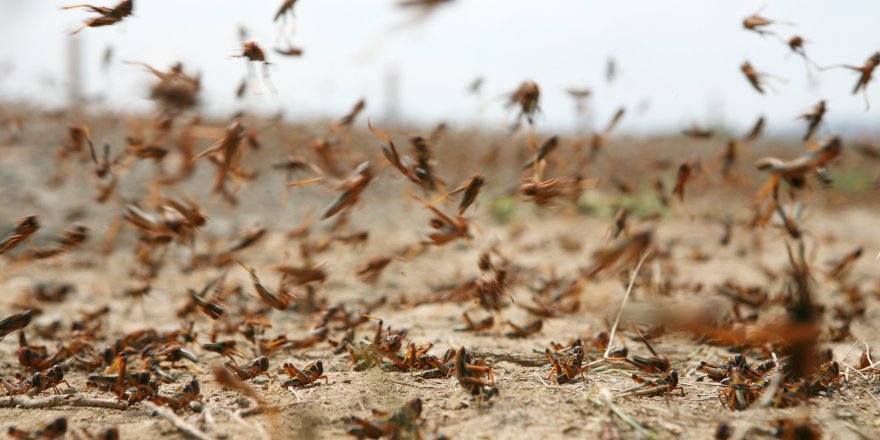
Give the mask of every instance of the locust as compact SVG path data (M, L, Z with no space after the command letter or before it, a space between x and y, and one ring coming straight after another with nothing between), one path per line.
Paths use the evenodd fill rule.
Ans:
M85 4L72 5L63 7L63 9L85 8L92 12L99 14L99 16L94 18L89 19L79 28L70 33L75 35L87 27L99 27L112 25L121 21L132 14L134 5L134 0L123 0L112 8L108 7L104 7Z

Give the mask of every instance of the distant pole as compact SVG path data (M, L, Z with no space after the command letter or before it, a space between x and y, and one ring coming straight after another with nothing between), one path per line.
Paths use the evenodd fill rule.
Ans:
M68 104L71 109L79 109L83 102L82 85L82 58L81 39L83 36L64 36L67 40L67 52L68 57L67 61L68 73Z
M399 122L400 112L400 80L398 68L395 66L391 66L386 71L384 79L384 101L385 107L384 114L384 118L388 123L395 124Z

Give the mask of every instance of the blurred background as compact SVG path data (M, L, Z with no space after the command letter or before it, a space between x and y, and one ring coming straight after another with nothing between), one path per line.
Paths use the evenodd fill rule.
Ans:
M72 94L79 94L93 107L138 112L152 108L147 89L153 78L141 68L121 61L142 61L163 70L181 60L187 71L201 73L203 111L222 118L240 110L270 114L282 112L288 120L302 122L346 114L356 100L366 97L368 117L419 125L445 121L458 126L507 127L516 114L503 106L505 96L528 78L542 86L542 113L536 121L538 128L568 133L603 126L619 106L629 109L620 132L635 134L672 134L691 124L744 130L760 115L767 115L769 136L800 135L804 122L794 119L824 98L830 108L822 134L877 134L880 84L871 83L867 93L876 106L866 112L863 96L850 94L858 75L844 68L808 74L805 62L777 38L743 30L742 19L752 13L793 23L773 27L785 39L798 34L807 40L805 51L818 65L847 64L860 66L880 45L875 19L880 16L880 2L866 0L842 2L811 0L714 2L695 0L601 2L597 1L454 0L429 9L399 7L396 0L299 0L294 8L295 20L273 24L272 17L282 1L135 0L134 15L111 27L85 29L74 37L68 34L93 14L81 9L61 10L74 2L0 0L4 12L0 35L6 43L0 54L0 91L4 102L25 102L51 108L67 105ZM248 71L244 59L232 57L241 47L238 25L267 52L276 93L249 94L238 100L234 93ZM773 75L773 89L762 96L751 88L739 68L746 59L759 71ZM574 100L564 91L568 88L590 88L589 110L577 118ZM271 50L292 46L304 49L302 57L284 57ZM469 86L478 76L484 80L479 93L468 93ZM609 81L609 62L617 72Z

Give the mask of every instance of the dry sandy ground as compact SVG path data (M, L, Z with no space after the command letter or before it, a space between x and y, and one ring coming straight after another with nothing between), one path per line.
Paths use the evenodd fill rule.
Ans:
M479 227L473 240L431 249L410 261L394 260L375 285L364 284L354 277L354 268L369 259L416 242L428 232L428 211L404 198L406 182L385 169L355 211L349 229L369 229L370 240L360 249L338 244L315 259L326 264L330 279L319 289L319 298L356 304L387 296L390 303L373 312L395 328L407 328L407 341L435 344L431 352L442 354L447 348L464 346L487 354L495 370L500 395L486 402L476 402L454 380L425 380L408 373L373 370L353 372L346 354L335 355L326 343L304 350L277 353L270 358L272 379L258 378L251 383L266 401L287 406L275 413L235 419L234 412L249 403L236 392L218 386L209 371L224 359L193 346L201 361L174 384L162 384L162 393L169 393L193 373L202 383L202 413L186 409L178 415L216 438L336 438L344 436L350 416L369 417L371 409L392 410L416 396L424 400L425 433L434 429L450 438L595 438L609 422L621 439L643 437L603 404L603 390L617 391L631 386L629 367L604 367L586 373L586 380L560 386L543 381L549 370L541 354L551 341L561 342L607 330L624 294L624 278L609 273L587 284L580 297L580 312L546 320L540 334L524 339L507 339L500 328L477 334L457 332L463 310L485 317L475 304L431 304L411 308L398 306L401 297L415 299L429 296L431 287L476 276L478 253L495 243L503 255L535 276L570 276L590 262L590 254L603 245L611 221L607 213L582 214L567 206L541 210L520 202L508 223L501 223L488 213L500 190L481 197L473 217ZM77 319L77 312L109 304L113 311L104 321L105 334L114 339L122 332L149 327L170 331L180 324L173 312L186 302L186 287L198 288L220 271L213 269L182 273L188 252L177 247L147 298L136 300L122 296L130 281L132 230L124 230L121 243L109 258L95 252L111 218L128 202L143 197L144 189L135 176L122 185L120 198L100 207L90 202L94 190L84 172L52 190L42 186L53 166L44 158L60 135L57 128L32 147L1 147L2 204L0 222L4 229L26 214L39 213L44 227L36 241L44 242L74 218L92 227L95 237L88 247L49 261L16 265L0 258L0 289L3 293L2 316L16 311L11 304L31 285L42 280L75 283L77 291L61 304L47 304L37 322ZM772 419L807 413L819 423L828 439L877 438L880 434L880 385L851 372L840 393L814 399L809 407L800 409L731 411L718 403L718 386L696 380L695 366L702 360L719 361L731 355L721 348L700 346L683 335L667 335L656 341L657 350L671 359L680 376L685 395L615 400L620 411L659 438L710 438L720 421L727 421L748 438L766 437ZM728 280L765 286L771 293L780 291L781 280L768 280L757 263L781 270L786 262L783 233L776 229L752 232L739 225L750 217L747 189L702 198L696 188L694 198L656 220L655 243L672 252L668 261L675 271L661 274L683 288L673 296L692 302L716 300L713 286ZM270 147L254 159L264 173L252 187L242 188L243 203L234 209L208 196L209 167L203 166L185 191L202 199L211 220L199 240L225 242L243 228L257 224L269 227L269 235L239 257L259 270L267 285L274 286L278 279L268 268L282 261L286 252L298 262L298 243L284 237L312 209L320 210L335 196L321 188L283 189L284 175L268 169L269 157L284 157ZM828 345L840 361L858 338L879 348L880 300L875 293L879 264L873 258L880 246L876 225L880 209L868 203L840 204L815 195L817 206L806 218L808 253L818 269L824 260L861 244L866 250L850 277L867 292L867 315L852 324L852 339ZM181 438L184 434L140 404L123 411L92 408L0 409L0 426L28 428L62 414L73 429L117 426L123 438ZM293 392L279 387L286 376L277 369L286 360L300 366L324 357L329 383ZM309 317L297 313L273 311L267 316L274 326L268 334L297 338L308 334ZM10 378L18 369L15 334L0 342L0 376ZM712 213L729 212L737 225L730 246L717 246L722 229ZM72 369L66 377L76 392L109 399L113 396L84 389L86 372ZM631 306L672 299L653 297L641 280L634 290ZM245 271L230 265L227 281L241 284L256 303ZM819 273L817 290L821 301L834 301L832 283ZM533 318L514 304L503 311L503 317L521 324ZM621 326L630 353L644 353L627 324ZM524 285L510 289L516 303L529 303L530 293ZM201 315L195 324L203 343L212 324ZM845 360L855 364L864 348L860 341ZM687 293L682 286L705 285L700 294ZM695 246L708 257L704 261L692 258ZM318 238L328 226L322 223L311 233ZM373 328L360 327L357 338L367 336ZM779 307L761 313L781 314ZM645 279L654 269L645 267Z

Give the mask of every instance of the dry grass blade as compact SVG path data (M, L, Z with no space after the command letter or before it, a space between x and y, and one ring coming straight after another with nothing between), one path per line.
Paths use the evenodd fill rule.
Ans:
M0 408L42 409L68 406L71 407L84 407L103 408L121 410L126 410L129 406L127 402L118 400L89 398L84 396L58 395L54 395L46 398L35 399L24 396L14 396L9 399L0 399Z
M605 351L602 357L607 359L611 351L615 334L624 308L627 302L631 292L634 286L635 280L643 263L652 252L648 251L641 258L636 266L632 275L619 310L612 327L609 338L609 342Z
M186 436L200 440L213 440L213 438L196 427L180 418L167 408L158 406L150 402L143 403L152 411L163 417L171 423Z

